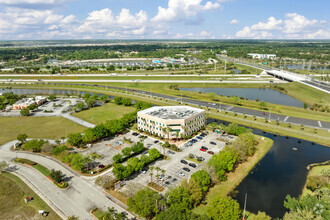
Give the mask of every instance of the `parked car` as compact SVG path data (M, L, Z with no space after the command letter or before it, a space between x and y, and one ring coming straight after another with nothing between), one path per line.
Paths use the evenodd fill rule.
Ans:
M140 170L141 173L146 174L147 171L145 170Z
M188 162L184 160L181 160L180 162L186 165L188 164Z
M196 168L196 164L192 163L189 163L188 165L194 168Z
M204 161L206 159L202 157L197 157L197 160L200 161Z
M206 149L200 148L200 151L206 152Z
M200 148L207 150L208 150L208 148L204 146L203 146Z
M200 136L195 137L200 140L204 139Z
M101 169L105 167L104 165L99 165L100 170Z
M211 140L210 144L215 145L216 145L216 143L212 141Z
M181 176L185 176L185 174L183 172L179 171L176 173ZM173 181L174 181L174 180L173 179Z
M156 144L160 141L156 140L155 139L154 144Z
M183 170L187 172L190 172L190 169L186 167L184 167Z
M212 151L208 151L206 152L212 155L215 153Z
M176 153L170 150L168 150L167 153L170 154L174 154Z

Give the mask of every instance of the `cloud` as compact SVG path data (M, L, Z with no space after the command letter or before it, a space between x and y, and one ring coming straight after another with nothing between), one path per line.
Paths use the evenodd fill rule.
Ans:
M204 30L199 33L178 33L172 36L172 38L181 39L212 39L216 38L209 32Z
M113 12L108 8L100 10L91 12L84 22L79 26L77 30L81 33L92 34L104 34L109 37L113 36L130 35L137 35L145 33L148 25L148 17L146 11L140 11L134 15L130 13L130 10L123 8L119 14L119 15L115 16Z
M240 22L236 19L234 19L230 21L230 24L238 24Z
M246 26L241 30L236 33L235 38L245 38L264 39L271 38L294 39L330 39L330 29L325 21L315 20L311 20L302 15L295 13L289 13L285 15L284 19L277 19L274 17L269 17L266 21L262 21L250 26Z
M188 24L195 24L202 20L201 13L207 11L216 10L221 7L219 3L215 2L208 1L203 6L202 1L204 0L168 0L168 8L158 7L158 14L151 20L154 22L174 22L178 23L182 22Z

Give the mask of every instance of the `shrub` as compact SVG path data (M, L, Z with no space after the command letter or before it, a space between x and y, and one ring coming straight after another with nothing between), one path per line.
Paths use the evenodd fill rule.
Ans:
M68 149L65 145L61 145L63 146L59 146L55 147L52 151L52 154L57 155L61 154L63 152Z
M52 169L50 175L50 176L55 182L60 183L62 181L62 177L63 173L59 170L56 170Z

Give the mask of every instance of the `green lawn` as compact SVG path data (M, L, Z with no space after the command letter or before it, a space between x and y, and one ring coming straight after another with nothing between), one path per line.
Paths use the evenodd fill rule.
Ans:
M16 139L17 135L21 133L26 133L29 138L40 138L59 139L67 134L75 132L81 132L86 128L67 119L60 117L0 117L0 125L1 129L0 136L0 145Z
M323 175L322 171L325 170L330 170L330 165L317 165L313 167L312 168L309 172L307 177L306 180L307 182L307 178L313 176L319 176ZM302 197L308 194L312 194L314 193L310 190L306 188L306 183L303 189L301 197L302 195Z
M61 219L40 197L21 180L17 177L9 173L4 173L0 175L0 219L33 219L37 214L38 210L44 210L50 214L44 219L54 220ZM27 204L24 202L24 198L28 196L33 197L33 200Z
M134 107L130 107L119 105L117 105L113 103L108 103L104 105L103 106L97 107L77 113L75 113L72 115L81 119L89 122L95 124L99 124L107 121L108 120L117 119L121 118L124 114L129 113L134 111L135 109Z
M33 167L43 174L43 175L48 176L50 175L51 171L47 168L39 164L38 164L34 166Z

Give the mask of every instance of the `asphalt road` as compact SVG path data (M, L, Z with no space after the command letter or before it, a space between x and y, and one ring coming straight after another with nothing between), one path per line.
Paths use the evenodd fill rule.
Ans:
M42 193L55 207L54 210L59 209L66 217L74 215L79 217L79 219L94 219L90 213L93 208L98 207L104 210L108 207L113 207L120 212L126 212L130 219L135 217L129 213L127 213L125 209L121 207L107 198L102 189L94 185L94 180L82 177L63 165L47 157L25 152L11 152L10 147L18 141L12 141L0 147L0 161L5 161L9 162L16 158L25 158L39 163L49 169L61 170L63 173L70 186L64 190L60 189L56 186L38 171L33 168L18 164L11 163L10 169L24 177Z

